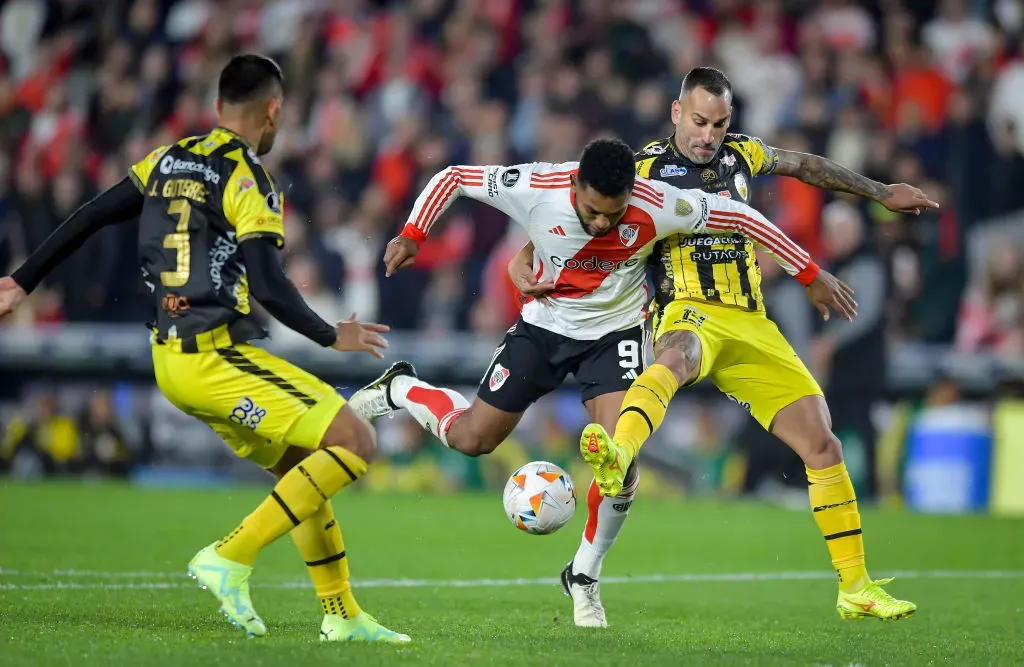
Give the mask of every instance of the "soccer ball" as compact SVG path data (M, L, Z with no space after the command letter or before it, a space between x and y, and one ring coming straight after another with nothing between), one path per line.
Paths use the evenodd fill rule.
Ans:
M542 461L535 461L523 465L510 476L503 493L503 503L506 515L513 524L522 531L533 534L550 534L556 532L570 520L576 508L577 494L571 478L567 472L553 463Z

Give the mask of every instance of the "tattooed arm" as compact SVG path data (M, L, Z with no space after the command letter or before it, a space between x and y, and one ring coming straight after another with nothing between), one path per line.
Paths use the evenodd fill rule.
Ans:
M865 177L826 158L811 154L791 151L777 150L779 159L774 174L794 177L816 187L850 193L869 198L879 200L892 196L892 192L886 185Z
M774 174L794 177L810 185L831 190L849 193L876 200L890 210L894 211L919 213L921 207L938 208L938 203L930 200L918 188L905 184L896 184L888 185L872 180L823 157L811 154L777 149L778 162L774 169Z

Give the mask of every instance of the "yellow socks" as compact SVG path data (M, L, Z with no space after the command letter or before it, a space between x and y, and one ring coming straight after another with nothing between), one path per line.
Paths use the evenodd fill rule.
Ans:
M327 501L323 503L316 513L292 530L290 534L305 562L325 614L336 614L348 619L359 616L360 608L354 597L351 589L349 568L341 532L335 518L331 503Z
M215 546L219 555L230 560L252 566L262 548L289 532L316 513L326 500L364 474L368 464L349 450L338 446L315 451L281 478L268 498L231 533Z
M662 364L655 363L650 366L633 382L624 399L613 437L615 442L626 447L634 458L642 445L661 424L664 418L668 405L678 388L678 384L674 375L670 369Z
M834 567L838 574L841 588L845 590L856 590L867 577L861 523L855 492L844 462L819 470L806 469L809 486L809 496L813 515L825 538Z

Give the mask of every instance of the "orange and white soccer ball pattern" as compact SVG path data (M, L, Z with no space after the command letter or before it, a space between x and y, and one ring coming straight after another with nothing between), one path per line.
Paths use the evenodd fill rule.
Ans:
M535 461L523 465L510 476L503 493L503 503L505 512L512 524L524 532L541 535L554 533L566 524L573 516L577 503L577 493L570 475L558 465L544 461Z

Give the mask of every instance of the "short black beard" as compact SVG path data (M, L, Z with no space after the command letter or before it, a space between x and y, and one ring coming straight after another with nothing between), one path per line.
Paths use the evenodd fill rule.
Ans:
M573 206L573 210L577 217L579 223L584 232L589 236L593 236L588 230L585 224L581 214L580 214L577 206L574 201Z
M265 147L263 145L263 136L255 148L256 156L261 156L265 155L271 151L273 143L272 145Z
M597 235L590 232L587 228L580 213L579 212L577 207L573 204L574 211L577 217L579 223L581 227L586 234L592 238L599 238L604 236L611 232L615 227L617 225L613 225L608 231L603 234Z

